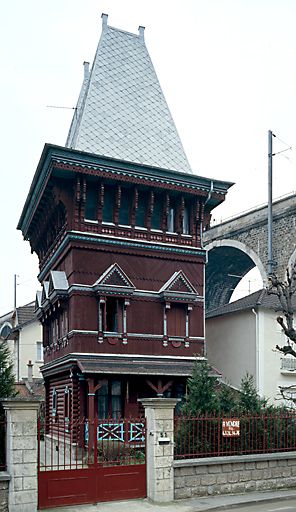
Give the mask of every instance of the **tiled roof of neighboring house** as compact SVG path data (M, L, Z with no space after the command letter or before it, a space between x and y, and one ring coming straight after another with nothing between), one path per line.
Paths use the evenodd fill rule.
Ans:
M261 289L236 301L232 302L209 311L206 314L206 319L224 315L227 314L255 308L260 307L272 309L276 311L281 311L281 306L279 300L277 296L272 294L268 294L266 289ZM296 297L294 297L295 311L296 309Z
M23 379L22 381L18 382L15 383L15 389L19 397L26 397L43 398L44 400L45 394L45 389L43 379L33 379L33 381L29 383L27 379Z
M71 148L132 162L173 170L191 173L192 172L153 66L144 41L144 28L139 26L139 34L130 33L107 25L107 15L103 15L103 29L91 71L88 68L88 62L84 66L84 80L67 139L66 146Z
M29 323L35 320L36 320L35 313L34 315L35 307L35 302L32 302L28 304L17 308L16 311L16 327L19 326Z
M19 307L0 317L0 333L1 331L1 327L5 324L9 324L10 328L10 332L3 337L7 338L11 332L14 332L23 326L36 320L36 317L34 313L35 309L35 302L31 302L23 306Z

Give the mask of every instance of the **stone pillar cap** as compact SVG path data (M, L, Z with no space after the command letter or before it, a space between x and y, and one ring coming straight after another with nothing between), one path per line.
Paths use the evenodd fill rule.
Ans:
M181 399L175 398L144 398L142 399L138 399L138 402L142 403L143 406L147 408L147 407L160 408L173 408L175 407L177 403L181 401Z
M24 409L28 410L33 409L37 409L41 406L40 405L44 400L41 398L37 398L25 397L21 399L17 397L12 397L8 398L4 398L0 400L5 410L14 409Z

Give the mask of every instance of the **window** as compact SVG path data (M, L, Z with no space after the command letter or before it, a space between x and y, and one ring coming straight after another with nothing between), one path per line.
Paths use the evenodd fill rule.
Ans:
M12 327L10 323L8 322L6 322L1 326L0 331L0 336L5 339L9 336L12 329Z
M122 415L122 381L115 379L104 379L98 382L101 386L98 391L98 417L102 419L103 418L111 417L112 418L120 418Z
M160 194L154 194L154 202L153 211L151 219L151 225L152 229L158 229L160 230L162 226L161 227L162 221L163 199Z
M71 395L70 390L68 386L65 387L64 398L64 414L65 420L69 420L70 416L70 397Z
M39 361L43 361L43 349L42 342L38 341L36 343L36 360Z
M148 201L148 197L146 192L139 191L138 196L138 207L136 211L136 214L135 225L139 227L145 227L146 225L146 220Z
M88 183L87 184L86 199L85 210L85 219L90 220L97 220L97 216L98 196L98 191L95 182L90 182Z
M174 200L171 197L168 211L167 220L167 231L172 233L176 231L176 209Z
M186 333L186 313L185 308L183 304L172 304L170 309L167 314L168 316L168 335L175 337L184 337Z
M182 226L182 230L183 234L184 234L188 235L190 230L189 217L189 212L187 207L185 205L183 213Z
M117 333L122 331L123 309L123 303L122 299L110 298L109 296L106 300L105 307L104 331Z
M174 232L175 230L175 210L173 206L170 206L169 208L167 220L167 231L170 232Z
M119 215L119 224L126 225L130 225L130 219L131 199L131 194L129 189L123 188L121 190L121 197Z
M53 388L52 393L52 416L56 416L57 410L57 392L55 388Z
M104 201L102 217L103 222L107 222L112 223L114 222L114 217L115 195L115 190L113 187L109 186L105 186L104 189Z
M55 317L53 320L52 318L50 322L49 329L50 341L52 342L56 342L58 338L58 321Z

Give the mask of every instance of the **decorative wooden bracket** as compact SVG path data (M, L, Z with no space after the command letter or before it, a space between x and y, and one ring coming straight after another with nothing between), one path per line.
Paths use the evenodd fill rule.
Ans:
M147 383L149 387L155 391L158 397L163 397L163 393L168 389L170 388L173 383L173 380L172 380L168 382L164 385L162 385L162 381L160 378L157 382L157 385L154 385L150 380L146 379L146 383Z

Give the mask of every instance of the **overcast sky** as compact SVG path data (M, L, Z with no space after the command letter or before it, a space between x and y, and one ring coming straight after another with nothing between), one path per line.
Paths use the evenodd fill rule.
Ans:
M30 246L15 229L45 142L64 145L73 111L65 109L53 109L46 106L75 107L83 75L83 60L92 61L101 32L101 12L109 14L109 25L137 33L138 25L144 25L146 44L193 170L199 175L237 182L227 196L225 204L214 211L213 218L219 220L265 202L267 198L267 133L270 128L276 135L274 151L280 151L291 145L293 149L274 157L274 197L280 196L296 190L295 168L296 164L296 100L296 0L47 0L10 0L1 4L0 39L2 75L1 86L1 206L0 315L13 307L13 275L17 274L17 306L36 299L38 265L36 256L30 254Z

